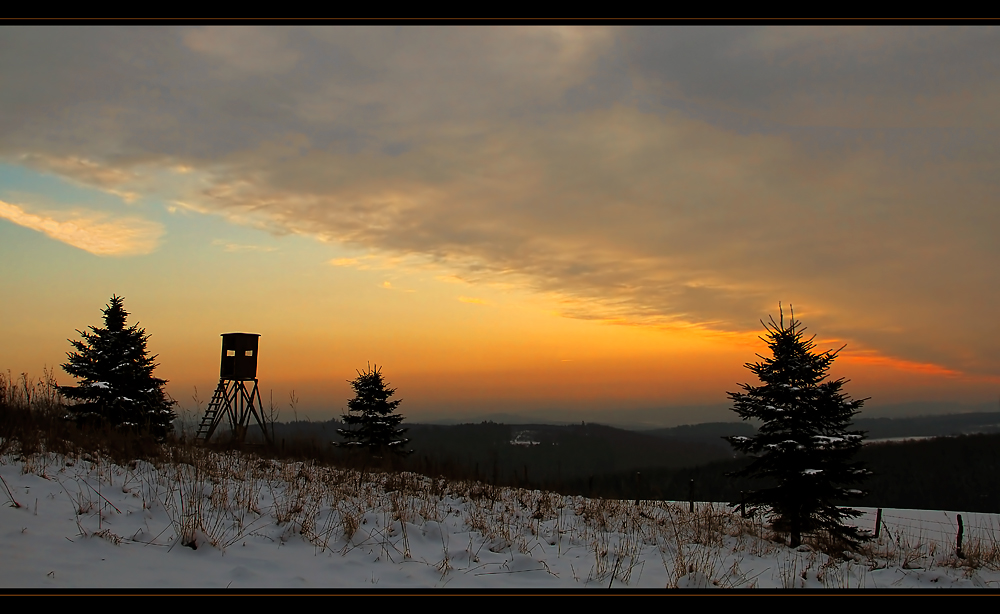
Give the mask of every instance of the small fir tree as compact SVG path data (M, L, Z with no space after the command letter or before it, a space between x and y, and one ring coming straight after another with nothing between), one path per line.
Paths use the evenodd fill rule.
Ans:
M126 328L127 311L123 307L123 298L113 295L103 312L105 324L103 328L89 327L90 332L76 330L83 340L69 340L76 351L67 353L68 362L61 366L67 373L79 380L79 385L59 387L65 397L78 401L69 410L79 423L104 424L150 434L160 439L164 438L171 428L176 414L170 409L175 403L163 390L166 380L153 377L156 356L148 357L146 345L149 337L137 324Z
M403 457L413 452L403 447L410 441L403 437L407 430L398 428L404 417L396 411L402 400L388 400L397 390L387 386L377 365L374 370L370 364L365 372L358 371L358 377L349 382L357 395L348 401L348 413L341 416L348 429L338 429L338 433L346 440L338 446L350 448L367 447L372 456L381 457L387 450Z
M836 506L834 502L863 497L866 493L850 486L860 484L869 473L860 462L850 461L862 444L864 431L848 431L853 417L867 399L853 400L840 391L846 380L825 381L830 367L840 350L816 353L813 338L803 339L804 329L792 314L789 325L785 326L782 312L778 323L762 323L768 332L766 342L773 356L769 358L758 355L763 361L744 365L763 382L760 386L742 385L743 393L727 393L734 404L733 410L744 420L755 419L763 422L754 437L731 436L726 438L736 450L754 458L746 468L730 475L764 479L770 485L745 495L745 503L751 511L763 509L769 513L774 529L789 533L792 548L800 545L803 533L824 530L850 547L855 547L869 536L843 521L861 515L858 510Z

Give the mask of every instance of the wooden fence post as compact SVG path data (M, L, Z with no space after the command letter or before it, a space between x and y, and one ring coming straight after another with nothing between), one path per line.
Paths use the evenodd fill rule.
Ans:
M694 479L692 478L689 483L689 512L694 513Z
M880 535L882 520L882 508L878 508L877 511L876 523L874 535L877 540Z
M957 542L957 554L958 558L965 558L962 549L962 543L963 539L964 527L962 517L960 513L957 516L958 527Z

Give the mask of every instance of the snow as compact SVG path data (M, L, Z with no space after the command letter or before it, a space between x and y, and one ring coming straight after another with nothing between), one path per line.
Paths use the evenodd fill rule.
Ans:
M841 442L845 441L845 438L839 437L834 437L818 435L814 435L813 437L819 445L823 446L828 445L834 443Z
M805 545L794 550L768 539L759 521L743 520L724 504L698 503L692 515L686 503L600 500L403 474L361 473L300 463L284 464L252 457L191 451L175 462L116 464L100 457L38 454L23 458L7 449L0 462L0 551L0 587L8 589L152 588L235 589L415 588L517 590L708 588L889 588L993 588L1000 586L1000 565L990 550L1000 528L999 515L963 513L966 559L955 558L956 512L883 509L884 526L878 541L861 554L835 561ZM860 508L865 514L855 521L860 528L874 529L875 509ZM723 527L710 533L705 526Z
M528 430L518 432L514 439L513 439L508 442L512 445L527 447L529 446L540 445L540 442L532 438L533 432Z

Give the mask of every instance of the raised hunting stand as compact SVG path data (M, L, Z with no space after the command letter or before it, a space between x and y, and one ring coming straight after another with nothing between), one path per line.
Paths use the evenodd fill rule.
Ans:
M260 334L240 333L222 333L222 349L220 373L220 380L196 433L195 441L207 442L213 435L224 418L228 416L233 443L244 443L252 415L261 429L265 441L270 445L271 439L264 424L261 402L256 374L259 342ZM248 390L247 382L253 382L252 389Z

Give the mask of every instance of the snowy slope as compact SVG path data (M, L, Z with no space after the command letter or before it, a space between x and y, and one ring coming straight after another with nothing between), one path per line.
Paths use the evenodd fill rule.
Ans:
M956 513L885 509L881 538L863 554L837 561L807 547L794 551L769 540L761 521L743 520L722 505L700 504L693 515L686 504L602 500L431 479L411 474L368 474L300 464L285 464L248 457L187 451L188 457L157 465L141 462L122 467L99 458L35 455L23 460L11 453L0 457L0 473L9 488L0 491L0 587L7 589L91 588L314 589L448 588L504 589L711 588L1000 588L997 537L1000 533L997 515L963 514L965 559L955 558ZM874 510L867 510L858 526L874 528Z

